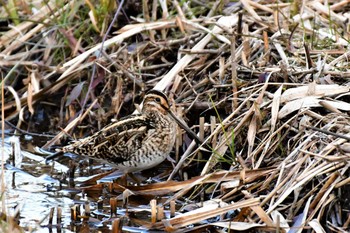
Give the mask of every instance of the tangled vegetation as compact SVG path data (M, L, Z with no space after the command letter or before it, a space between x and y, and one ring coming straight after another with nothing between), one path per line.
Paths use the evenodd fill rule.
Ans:
M100 167L92 172L101 174L81 182L75 179L75 189L82 197L87 195L91 204L101 199L108 207L103 218L110 215L109 226L116 233L121 226L125 232L140 229L154 229L179 232L259 231L264 232L344 232L350 230L349 179L350 128L349 65L349 1L299 1L242 0L233 2L224 0L184 1L171 0L115 1L66 0L38 2L9 0L0 6L0 72L4 96L2 100L3 122L10 131L39 138L38 145L47 150L52 150L72 140L92 134L111 121L133 113L147 90L154 88L166 92L172 103L172 110L189 125L210 148L196 144L184 130L179 127L172 159L156 168L140 173L141 185L124 186L117 182L97 182L103 175ZM77 166L68 161L59 161L68 164L73 177L92 175L86 164ZM96 215L93 211L87 215L72 212L81 225ZM52 175L62 176L62 172L53 168ZM115 200L119 209L113 215Z

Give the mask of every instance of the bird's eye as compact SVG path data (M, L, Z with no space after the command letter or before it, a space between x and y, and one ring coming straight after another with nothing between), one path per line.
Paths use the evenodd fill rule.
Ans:
M155 101L158 103L162 102L160 101L162 100L158 97L154 99L156 100Z

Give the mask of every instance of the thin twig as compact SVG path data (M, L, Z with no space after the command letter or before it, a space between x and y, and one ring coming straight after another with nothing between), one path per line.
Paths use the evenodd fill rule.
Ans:
M335 136L340 138L347 139L345 140L350 141L350 137L349 137L345 135L336 133L323 129L322 129L315 127L306 125L302 125L305 126L307 128L317 131L327 134Z

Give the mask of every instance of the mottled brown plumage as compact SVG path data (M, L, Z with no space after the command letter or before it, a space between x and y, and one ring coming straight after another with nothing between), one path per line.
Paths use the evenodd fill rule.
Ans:
M119 121L108 125L98 132L88 137L79 140L69 145L62 148L62 152L70 152L81 155L104 160L115 165L119 169L125 173L139 171L153 167L161 163L168 156L172 149L175 141L176 129L176 123L169 113L169 103L167 98L161 91L151 90L145 95L141 114L137 115L133 115L123 118Z

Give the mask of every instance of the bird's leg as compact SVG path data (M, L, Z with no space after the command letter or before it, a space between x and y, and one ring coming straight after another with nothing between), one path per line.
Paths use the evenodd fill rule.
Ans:
M131 184L128 181L128 176L134 181L135 181L138 186L142 183L141 182L133 173L126 173L120 177L120 181L117 183L119 183L123 186L125 187L129 185Z
M133 173L129 173L130 178L135 181L138 186L140 186L141 182Z

